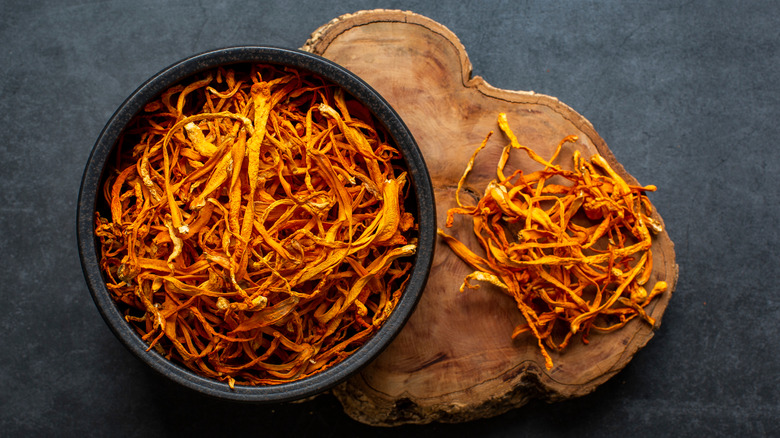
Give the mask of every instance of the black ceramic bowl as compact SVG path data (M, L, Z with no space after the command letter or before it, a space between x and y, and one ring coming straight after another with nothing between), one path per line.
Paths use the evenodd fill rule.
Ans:
M253 402L282 402L305 398L321 392L341 382L375 358L391 341L407 320L419 299L427 279L432 260L436 233L436 219L432 186L423 158L413 137L399 116L381 96L361 79L344 68L324 58L303 51L266 47L236 47L217 50L197 55L177 63L157 74L133 92L110 119L98 138L87 163L80 188L77 217L78 242L82 266L88 286L99 311L110 328L124 345L145 363L172 380L196 391L221 398ZM339 363L325 370L296 382L265 386L236 386L233 390L225 383L197 375L186 368L166 359L153 350L147 351L147 345L125 320L121 311L107 289L99 264L99 245L94 233L95 211L101 201L101 183L117 140L133 117L151 100L173 85L194 74L220 66L241 63L260 63L288 66L313 73L338 85L366 106L386 129L402 153L411 181L410 208L416 211L419 228L416 258L407 287L393 312L376 334L355 352Z

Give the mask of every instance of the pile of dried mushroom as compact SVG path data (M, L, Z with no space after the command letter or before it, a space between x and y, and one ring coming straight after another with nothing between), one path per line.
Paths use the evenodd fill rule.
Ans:
M166 91L139 114L121 138L115 164L106 181L104 195L111 215L97 213L96 230L102 252L101 265L111 294L126 307L126 319L155 350L202 375L235 384L264 385L297 380L331 367L359 348L386 321L405 288L416 247L416 219L404 206L410 189L399 152L365 106L345 94L342 89L306 72L266 65L216 69Z
M498 125L508 140L497 165L496 179L489 183L477 205L463 205L459 194L479 151L485 147L492 131L473 154L459 183L456 198L459 207L448 210L446 227L452 227L455 213L471 217L474 232L485 254L481 256L452 236L439 229L439 234L454 252L475 270L465 279L461 290L475 287L470 280L489 282L514 298L526 322L514 329L513 337L530 331L536 339L548 370L554 366L547 349L562 351L576 334L581 333L584 343L590 330L606 332L618 329L637 316L652 324L656 322L643 310L652 300L667 289L667 283L658 280L649 291L644 287L650 279L653 264L651 232L661 232L660 224L651 218L653 207L644 192L656 190L654 186L641 187L630 185L613 170L604 158L597 154L588 161L575 150L572 171L554 164L564 145L577 140L574 136L563 138L550 160L546 160L527 147L521 145L510 128L505 114L499 114ZM511 149L521 149L544 168L527 174L518 170L509 175L503 174Z

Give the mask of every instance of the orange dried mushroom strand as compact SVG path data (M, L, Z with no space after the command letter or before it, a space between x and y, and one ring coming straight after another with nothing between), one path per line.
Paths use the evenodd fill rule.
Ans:
M398 150L389 144L389 136L376 125L367 109L334 86L311 74L269 66L258 65L232 69L219 68L186 85L173 86L145 108L121 139L116 171L107 180L103 192L110 209L110 219L97 213L96 231L102 250L101 266L114 299L127 305L126 317L153 349L202 375L235 384L264 385L298 380L328 368L351 354L371 336L389 316L404 290L416 248L415 217L403 207L409 190Z
M484 257L478 255L460 241L438 229L439 234L454 252L475 270L465 278L461 291L467 288L477 288L469 282L475 280L491 283L513 297L526 322L515 328L512 338L529 331L536 337L548 371L554 365L547 349L562 351L574 335L581 332L584 343L591 329L606 332L618 329L637 316L654 326L655 322L643 309L668 288L665 282L657 281L649 293L645 288L652 271L652 232L661 232L660 223L651 218L653 207L644 192L656 190L654 186L639 187L627 184L598 153L588 162L575 150L573 170L566 170L554 163L565 143L577 141L577 136L566 137L558 145L551 159L546 161L527 147L520 145L510 128L505 114L499 114L499 127L509 140L497 165L497 179L490 182L478 204L466 207L456 195L458 206L447 211L447 227L452 227L455 214L471 216L473 229L485 253ZM542 170L526 174L519 170L506 177L504 167L511 149L522 149L535 161L544 166ZM458 185L460 191L479 151L485 147L491 132L472 156Z

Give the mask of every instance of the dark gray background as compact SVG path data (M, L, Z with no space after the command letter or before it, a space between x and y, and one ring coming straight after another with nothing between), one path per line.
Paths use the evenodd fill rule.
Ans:
M601 2L565 1L516 2L310 1L302 2L156 1L3 1L0 7L0 344L0 436L110 434L128 436L252 434L282 436L430 436L435 433L456 436L780 436L780 380L778 271L780 96L780 7L773 1L651 2ZM657 335L627 368L588 397L551 405L536 403L492 419L454 425L374 429L348 419L331 395L295 405L255 406L214 401L175 386L144 367L114 338L99 316L83 279L76 248L75 225L77 193L84 164L102 127L128 94L157 71L194 53L230 45L257 44L299 48L315 28L342 14L379 7L412 10L444 24L462 39L477 73L495 87L534 91L556 96L589 119L627 170L642 183L659 186L651 196L675 242L681 278Z

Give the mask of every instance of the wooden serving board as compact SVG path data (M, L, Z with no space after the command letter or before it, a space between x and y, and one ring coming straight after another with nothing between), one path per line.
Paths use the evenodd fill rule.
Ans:
M524 321L513 300L490 286L463 293L457 292L464 278L471 270L440 240L426 290L413 316L392 344L362 372L333 390L349 416L366 424L391 426L407 423L458 422L497 415L535 398L554 401L588 394L622 369L653 335L653 328L637 318L617 332L600 335L592 332L589 345L574 341L563 353L551 353L556 366L548 372L532 334L511 340L513 328ZM342 16L316 30L302 49L327 57L359 75L384 96L405 121L421 148L434 184L439 224L443 228L447 209L455 205L454 196L456 185L473 151L490 131L496 131L480 155L467 182L467 191L481 195L488 182L495 178L495 169L501 150L508 141L497 127L498 112L505 112L520 142L548 158L561 139L572 134L579 136L577 143L565 150L558 162L565 163L576 147L588 158L598 151L629 183L637 183L616 160L601 137L586 119L555 98L530 92L496 89L471 72L471 64L459 39L443 25L412 12L373 10ZM664 279L670 289L648 306L648 312L659 324L678 278L673 245L665 231L655 237L653 246L654 268L649 284ZM480 249L468 222L461 218L449 232L474 249ZM520 151L514 150L506 169L508 174L517 167L529 172L540 168Z

